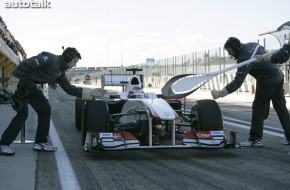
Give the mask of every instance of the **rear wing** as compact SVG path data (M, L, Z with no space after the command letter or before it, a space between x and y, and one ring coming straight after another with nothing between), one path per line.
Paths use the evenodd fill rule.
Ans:
M104 88L106 86L125 86L127 84L128 80L132 75L133 74L105 74L101 76L101 80L102 88ZM143 79L143 75L141 74L135 74L135 76L139 77L141 82L142 87L143 89L144 84Z

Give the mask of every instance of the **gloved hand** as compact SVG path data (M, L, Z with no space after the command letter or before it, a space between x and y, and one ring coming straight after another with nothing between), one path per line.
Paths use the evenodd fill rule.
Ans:
M96 88L92 90L91 95L95 97L100 96L104 96L107 91L101 88Z
M254 63L270 62L271 62L271 55L272 57L273 53L267 53L269 54L257 55L255 56L256 60Z
M215 89L211 91L212 97L215 99L219 99L217 98L223 97L229 94L228 93L228 92L226 88L224 88L220 91L215 90Z
M83 88L82 95L82 99L85 100L90 100L94 98L95 97L99 96L103 96L107 91L103 89L99 88L92 89L88 88Z
M8 81L8 85L6 89L7 92L11 94L14 94L17 89L17 86L20 80L21 79L16 78L15 76L11 75L10 79Z

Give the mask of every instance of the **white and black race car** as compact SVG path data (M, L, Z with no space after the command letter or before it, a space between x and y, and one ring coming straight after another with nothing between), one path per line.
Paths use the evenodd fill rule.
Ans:
M164 99L153 92L144 92L143 87L143 76L135 73L140 69L130 69L134 75L103 76L103 86L110 85L119 85L123 86L123 91L115 94L112 94L106 98L95 99L84 102L81 98L77 98L75 104L75 118L76 128L81 131L81 144L86 151L101 150L145 149L148 148L194 148L198 147L211 148L216 148L235 147L235 132L231 130L228 134L223 127L223 120L221 111L217 103L213 100L199 100L195 102L191 108L190 112L186 113L183 105L181 99ZM231 136L228 140L226 133Z

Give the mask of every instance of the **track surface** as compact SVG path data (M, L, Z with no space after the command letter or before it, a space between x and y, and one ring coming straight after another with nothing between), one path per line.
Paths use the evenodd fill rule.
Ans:
M290 157L288 153L290 150L290 146L281 145L278 141L282 138L271 135L264 134L264 148L210 149L189 149L137 150L110 152L104 152L88 153L83 150L80 144L80 132L74 127L74 104L75 98L67 95L59 87L55 90L50 90L49 96L52 109L52 118L57 132L61 140L73 168L74 173L82 189L164 189L260 189L289 189L290 185ZM47 189L61 189L61 183L58 176L59 172L64 172L58 170L54 154L38 153L37 178L36 189L42 190ZM224 117L241 121L250 122L251 114L251 102L241 102L236 103L222 102L219 103ZM231 129L237 131L237 142L247 139L249 130L225 124L225 128ZM273 127L282 128L275 113L272 108L268 119L264 124ZM245 122L239 125L248 126Z

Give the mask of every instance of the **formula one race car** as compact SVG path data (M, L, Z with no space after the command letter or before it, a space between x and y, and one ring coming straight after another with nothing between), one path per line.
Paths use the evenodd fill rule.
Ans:
M131 69L134 73L129 76L114 76L110 75L110 77L103 76L103 86L112 85L123 85L123 91L116 94L112 94L107 98L84 101L79 98L76 99L75 110L76 128L81 131L81 144L86 151L101 150L143 149L148 148L193 148L197 147L216 148L235 147L235 131L229 131L230 139L226 139L226 132L223 128L223 120L220 108L214 100L199 100L194 103L189 112L186 112L185 105L178 99L171 99L167 100L160 98L153 92L144 92L142 80L142 75L135 74L137 69Z

